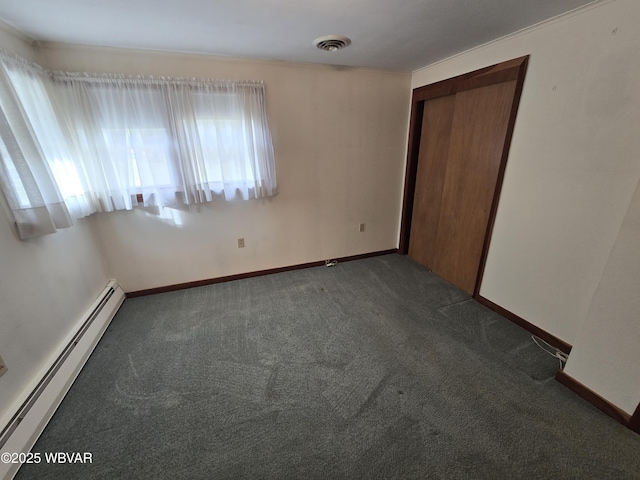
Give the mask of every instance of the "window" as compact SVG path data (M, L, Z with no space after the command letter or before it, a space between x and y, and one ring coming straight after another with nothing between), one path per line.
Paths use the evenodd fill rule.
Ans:
M2 67L6 89L11 91L20 108L21 119L40 153L40 162L45 164L64 203L75 219L95 212L130 209L142 199L145 205L175 206L211 201L216 198L245 199L274 195L277 190L273 150L266 117L263 83L255 82L138 78L109 75L93 76L82 74L53 74L11 58L2 58ZM26 197L19 185L14 185L16 176L11 168L5 168L7 180L3 183L18 199ZM0 147L3 157L9 154L6 147Z
M10 159L10 155L2 138L0 138L0 158L3 160L2 165L6 172L6 178L15 195L15 203L20 208L27 208L31 205L26 191L17 169L14 163L8 160Z
M55 232L58 228L70 227L73 223L42 150L41 146L34 134L31 123L28 119L6 68L0 68L0 185L14 218L18 234L23 239ZM37 83L39 72L35 70L33 81Z
M272 147L264 110L264 86L258 83L137 79L114 77L92 77L57 76L53 78L61 94L72 135L78 139L84 156L101 167L97 170L98 178L88 179L105 187L91 189L110 192L110 197L100 199L103 210L126 208L136 204L139 193L143 194L144 204L169 206L210 201L217 197L244 199L272 195L276 192L275 172Z

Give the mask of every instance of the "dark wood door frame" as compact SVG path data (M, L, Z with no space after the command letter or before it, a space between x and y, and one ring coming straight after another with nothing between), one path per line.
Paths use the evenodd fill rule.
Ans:
M506 163L515 123L516 115L522 91L529 56L524 56L422 87L413 90L408 145L408 149L399 245L399 254L408 254L409 246L418 161L424 107L424 103L428 100L494 84L513 80L517 81L504 144L502 152L500 167L483 246L479 269L473 294L474 298L478 297L496 214Z

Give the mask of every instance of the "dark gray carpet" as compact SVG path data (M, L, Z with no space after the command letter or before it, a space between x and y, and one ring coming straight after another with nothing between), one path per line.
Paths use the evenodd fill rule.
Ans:
M552 379L559 363L534 345L528 333L486 308L404 256L392 255L375 258L127 300L33 450L37 452L93 452L91 465L24 465L18 479L152 478L157 479L612 479L640 478L640 437L621 426Z

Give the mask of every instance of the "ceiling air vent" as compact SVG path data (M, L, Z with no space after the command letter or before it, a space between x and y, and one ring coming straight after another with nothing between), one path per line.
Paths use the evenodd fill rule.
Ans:
M329 51L336 51L350 45L351 41L348 37L336 35L330 35L328 36L321 37L314 40L313 45L322 50Z

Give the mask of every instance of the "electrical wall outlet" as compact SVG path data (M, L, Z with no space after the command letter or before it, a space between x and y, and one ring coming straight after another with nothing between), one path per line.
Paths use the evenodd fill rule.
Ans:
M0 355L0 376L1 376L7 371L7 367L4 361Z
M359 232L364 232L365 230L365 223L360 223L359 226Z
M244 248L245 246L245 242L244 238L238 238L237 240L238 248Z

